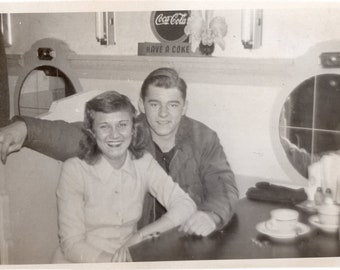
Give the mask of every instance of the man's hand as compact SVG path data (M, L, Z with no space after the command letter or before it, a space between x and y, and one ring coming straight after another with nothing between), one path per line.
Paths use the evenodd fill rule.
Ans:
M213 213L209 213L201 211L197 211L183 224L180 226L179 231L181 231L188 234L193 234L199 236L206 236L213 232L216 228L217 227L215 219L216 218L211 215L215 215L219 220L219 217Z
M17 121L7 126L0 129L0 155L2 163L5 164L8 155L13 152L18 151L21 149L27 135L27 128L25 123L21 121Z

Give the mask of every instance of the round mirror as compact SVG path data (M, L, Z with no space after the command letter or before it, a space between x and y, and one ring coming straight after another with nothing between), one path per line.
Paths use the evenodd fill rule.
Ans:
M47 112L51 106L52 102L68 96L72 95L76 93L75 89L69 78L59 69L51 66L39 66L30 72L25 79L22 85L20 90L19 101L19 115L33 116L34 117Z
M297 86L286 99L280 115L279 131L281 143L289 160L295 169L303 176L308 178L308 166L320 158L326 152L340 150L340 75L336 74L322 74L307 79Z

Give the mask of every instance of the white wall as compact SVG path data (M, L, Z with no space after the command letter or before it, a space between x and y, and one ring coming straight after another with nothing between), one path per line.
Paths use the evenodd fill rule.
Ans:
M158 42L151 30L150 23L150 12L116 12L116 37L117 45L107 47L99 45L95 38L95 12L86 13L50 13L12 14L13 22L13 46L7 49L8 53L25 53L35 41L47 37L53 37L66 41L71 49L80 54L123 55L137 55L137 42ZM329 7L325 4L324 8L310 8L264 9L263 16L263 46L255 50L244 50L241 43L241 10L216 10L213 15L225 17L228 27L228 33L225 39L226 48L223 52L217 45L213 56L234 57L294 58L305 53L310 46L321 41L340 38L339 17L339 8Z

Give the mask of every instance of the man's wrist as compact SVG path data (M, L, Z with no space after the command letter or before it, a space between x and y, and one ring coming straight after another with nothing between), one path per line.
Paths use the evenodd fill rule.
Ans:
M137 231L136 233L139 238L139 240L140 238L142 242L145 238L144 234L140 231Z

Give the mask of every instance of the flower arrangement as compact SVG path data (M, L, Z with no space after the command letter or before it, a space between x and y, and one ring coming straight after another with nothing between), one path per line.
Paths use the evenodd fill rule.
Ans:
M201 11L192 11L184 31L190 38L191 43L192 51L194 51L199 47L202 52L207 54L206 51L202 51L202 48L212 47L212 51L215 43L223 50L225 49L225 43L223 38L226 36L228 28L224 18L218 16L216 17L212 17L212 11L206 11L204 19Z

